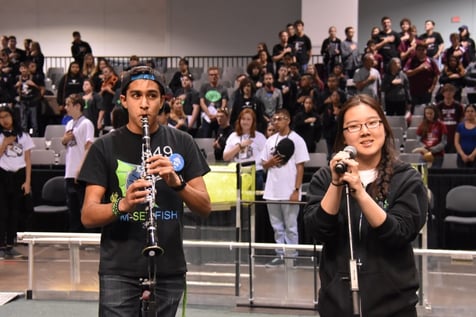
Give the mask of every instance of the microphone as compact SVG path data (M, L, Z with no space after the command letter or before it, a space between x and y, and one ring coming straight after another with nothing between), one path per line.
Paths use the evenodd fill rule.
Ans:
M336 173L340 174L344 174L347 170L347 165L341 160L336 164L334 169ZM346 146L343 150L343 151L348 153L350 158L352 159L356 157L357 153L357 151L355 147L353 146Z

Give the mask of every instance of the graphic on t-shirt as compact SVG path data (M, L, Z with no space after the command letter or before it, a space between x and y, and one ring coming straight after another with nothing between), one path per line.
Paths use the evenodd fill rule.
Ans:
M132 164L119 160L117 160L116 176L118 180L119 186L121 193L119 196L124 197L128 187L136 180L141 178L142 170L141 165ZM155 216L157 220L167 221L168 220L172 221L178 219L178 212L174 210L160 210L158 205L155 203ZM118 220L122 221L129 222L127 221L141 222L145 221L146 217L146 210L136 210L127 214L123 214Z
M222 96L220 92L216 90L209 90L205 95L206 100L211 101L209 102L215 103L222 99Z
M23 154L23 146L20 144L16 142L13 143L7 146L7 148L5 152L5 155L8 157L21 157Z

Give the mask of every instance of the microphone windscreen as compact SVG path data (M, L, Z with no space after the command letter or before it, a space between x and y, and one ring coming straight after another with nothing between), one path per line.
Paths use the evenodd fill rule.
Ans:
M349 153L349 157L353 159L354 158L356 157L357 153L357 151L355 147L353 146L347 146L342 150L345 152Z

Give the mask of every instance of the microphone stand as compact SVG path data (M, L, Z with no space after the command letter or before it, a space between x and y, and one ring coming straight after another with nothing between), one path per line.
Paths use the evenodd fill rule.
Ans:
M350 289L352 296L352 302L353 316L362 316L361 307L361 300L359 292L358 273L357 265L357 261L354 257L353 243L352 232L351 215L350 204L350 192L349 183L345 182L346 208L348 224L349 247L350 253L349 267Z

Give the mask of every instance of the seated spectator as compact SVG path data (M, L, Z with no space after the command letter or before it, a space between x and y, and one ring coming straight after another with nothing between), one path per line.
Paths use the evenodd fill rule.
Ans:
M407 76L401 69L401 63L399 58L391 58L388 69L382 81L382 91L384 92L385 104L385 111L386 115L397 115L401 116L405 114L406 110L410 109L411 101L411 97L409 89L409 82Z
M168 119L168 125L177 129L179 129L183 131L188 131L188 122L187 117L183 110L183 103L184 99L180 97L176 97L171 100L170 105L171 103L171 110Z
M459 123L457 127L454 140L455 146L457 153L457 167L467 167L476 168L476 105L470 104L465 107L464 115L465 113L465 118L463 122Z
M226 144L226 142L229 136L233 131L233 127L229 124L229 113L227 108L221 108L217 110L216 118L219 126L213 145L215 160L218 161L223 161L223 154Z
M466 84L465 77L466 73L465 69L457 57L453 55L449 57L447 62L444 66L439 79L439 83L442 85L449 83L453 85L456 88L454 96L455 100L461 101L461 97L462 91ZM440 89L435 97L436 101L441 101L443 97L441 93L441 86Z
M185 76L191 75L189 67L189 63L187 59L183 58L182 57L179 61L179 71L175 72L169 84L170 89L171 89L174 94L182 87L181 79L184 75Z
M296 114L293 120L294 127L294 131L298 133L304 140L306 144L308 152L311 153L315 152L316 148L316 143L320 140L321 134L321 124L317 113L314 108L313 97L307 96L304 100L304 105L303 109Z

